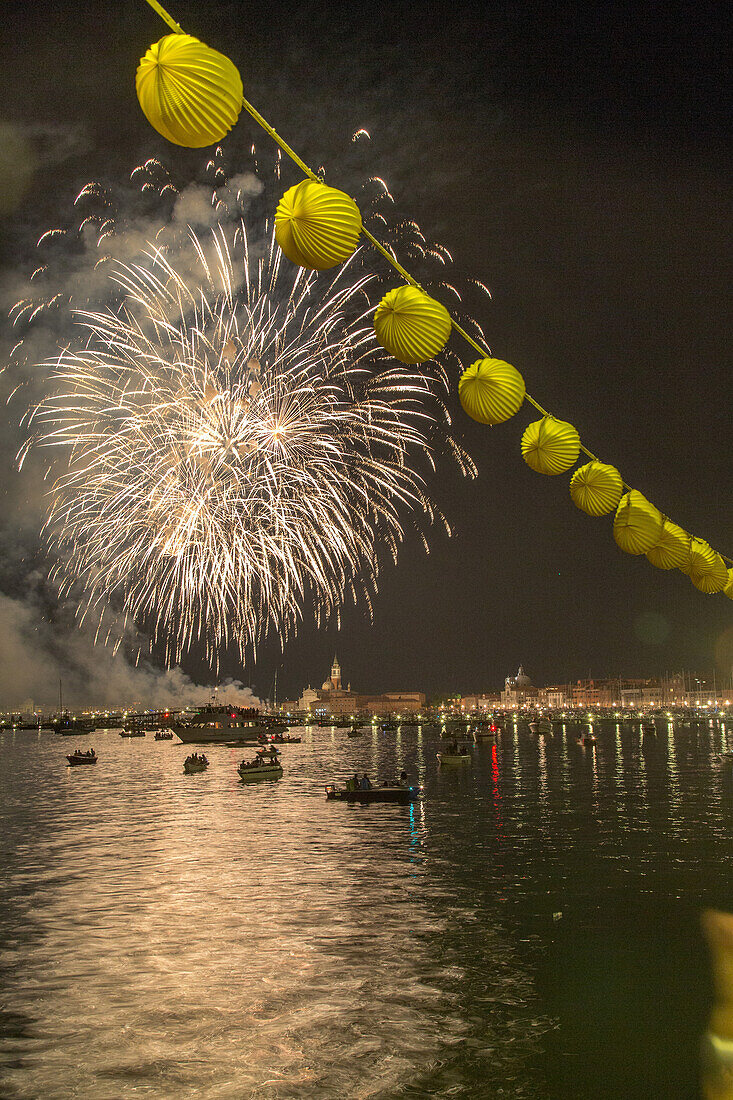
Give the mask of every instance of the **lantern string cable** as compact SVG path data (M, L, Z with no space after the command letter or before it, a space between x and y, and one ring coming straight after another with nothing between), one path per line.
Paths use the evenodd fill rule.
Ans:
M181 34L185 33L178 23L173 18L161 5L157 0L147 0L152 9L170 26L175 33Z
M321 185L324 181L313 171L246 98L242 98L242 106L258 124L301 170L306 176ZM424 290L419 283L399 262L396 258L367 228L362 225L362 233L400 275L411 285L420 290ZM488 347L478 342L450 315L452 328L472 347L483 357L490 357L491 353ZM186 33L157 0L146 0L153 10L178 34ZM525 392L525 400L543 416L552 418L552 414L543 408L530 394ZM579 450L593 461L600 462L600 459L589 450L580 441ZM733 565L733 559L721 553L721 558L728 564ZM622 485L626 492L632 491L632 487L622 480ZM662 513L664 519L670 518Z

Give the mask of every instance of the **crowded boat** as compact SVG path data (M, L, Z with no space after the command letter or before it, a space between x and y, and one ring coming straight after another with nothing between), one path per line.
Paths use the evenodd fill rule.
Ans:
M184 772L188 774L205 771L209 764L208 758L203 753L193 753L187 757L184 763Z
M98 759L94 749L84 750L77 749L71 754L67 755L67 760L70 766L87 765L96 764Z

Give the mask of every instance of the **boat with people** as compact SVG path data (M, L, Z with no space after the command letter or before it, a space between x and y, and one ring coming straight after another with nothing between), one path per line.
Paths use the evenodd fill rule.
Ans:
M334 785L327 785L325 788L327 800L332 800L356 803L409 803L421 799L425 793L422 787L408 786L407 787L393 784L385 784L381 786L373 786L367 789L360 788L354 789L339 788Z
M457 746L449 745L445 751L435 753L440 766L448 765L452 766L459 765L464 765L471 762L471 755L464 746Z
M259 743L259 738L280 730L273 730L273 726L260 716L258 709L211 704L181 712L178 720L170 727L184 744L225 743L244 743L254 745Z
M191 774L204 771L209 767L209 762L207 758L204 754L195 753L188 756L184 762L184 773Z
M247 782L268 779L279 779L283 774L283 769L276 753L268 754L259 751L252 760L248 761L243 759L237 769L242 781Z
M259 744L300 744L303 739L299 736L295 736L288 734L276 733L268 736L262 734L258 739Z
M469 727L469 731L475 744L479 744L485 742L495 742L500 729L494 723L478 722L473 727Z
M551 720L546 717L542 717L529 722L530 731L535 734L542 736L552 736L553 732L553 728Z
M655 723L649 722L641 722L641 730L642 736L656 736L657 731Z
M77 749L73 753L65 756L70 766L91 765L96 764L98 759L94 749L86 750L81 750Z
M171 740L173 739L173 735L172 731L168 730L160 730L155 732L154 739L155 741Z
M124 729L120 731L119 736L126 739L133 738L145 737L147 732L143 729L137 728L133 728L129 729Z

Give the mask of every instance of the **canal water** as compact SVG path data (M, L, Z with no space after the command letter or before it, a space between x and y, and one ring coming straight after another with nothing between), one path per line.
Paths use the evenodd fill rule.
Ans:
M2 733L0 791L0 1097L117 1100L121 1097L257 1098L528 1097L543 1100L697 1098L697 1053L710 999L707 959L699 931L700 911L710 905L733 911L733 780L724 724L673 725L664 722L643 742L637 727L611 721L596 725L597 747L583 748L571 723L546 741L511 723L497 744L476 747L468 767L437 768L438 731L415 728L351 739L341 730L303 729L303 744L282 747L283 779L242 786L235 770L244 750L214 745L206 774L183 775L184 746L151 738L124 740L114 730L77 738L30 732ZM412 806L353 806L325 801L324 784L357 772L386 780L404 769L425 787L425 800ZM64 753L92 745L100 758L96 767L68 769Z

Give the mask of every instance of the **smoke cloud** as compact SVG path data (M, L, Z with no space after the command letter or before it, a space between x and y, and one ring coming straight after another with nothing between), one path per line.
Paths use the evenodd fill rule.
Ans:
M265 188L261 179L247 171L226 180L216 159L207 166L217 185L193 182L178 191L161 162L152 159L133 171L130 185L110 187L90 182L79 191L64 223L42 234L22 273L6 273L0 289L0 306L11 318L0 339L0 396L8 408L0 445L0 581L0 710L17 710L29 699L44 710L57 705L59 680L63 681L64 701L75 707L178 707L207 701L211 687L198 684L180 668L162 670L149 658L138 659L139 651L148 652L147 640L116 624L111 636L124 637L118 649L104 643L109 633L76 621L74 601L61 601L46 580L51 563L45 557L39 536L45 519L49 466L48 455L32 451L18 472L17 457L33 424L24 413L46 395L48 363L79 336L73 310L113 308L121 293L113 278L115 261L138 262L151 247L163 247L184 273L189 255L191 272L201 272L190 242L189 226L198 232L228 219L239 220ZM31 178L33 133L24 134L17 126L11 135L17 155L16 175L2 171L3 192L8 208L17 205ZM221 699L244 706L261 705L250 688L231 677L218 685ZM45 141L46 158L54 145Z

